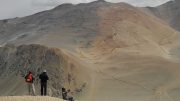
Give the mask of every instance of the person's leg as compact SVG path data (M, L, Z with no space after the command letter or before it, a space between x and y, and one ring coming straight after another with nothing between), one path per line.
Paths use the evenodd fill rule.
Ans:
M30 96L31 94L31 88L29 83L27 83L28 93Z
M46 97L47 93L47 83L44 83L44 94Z
M32 84L32 90L34 96L35 94L35 87L33 82Z
M43 84L41 82L41 96L43 96Z

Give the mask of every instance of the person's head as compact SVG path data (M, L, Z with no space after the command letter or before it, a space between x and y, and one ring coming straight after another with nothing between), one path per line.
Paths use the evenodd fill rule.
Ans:
M46 73L47 72L44 68L43 72Z
M31 70L30 72L29 70L29 74L32 74Z
M66 90L63 86L62 91L63 92L67 91Z

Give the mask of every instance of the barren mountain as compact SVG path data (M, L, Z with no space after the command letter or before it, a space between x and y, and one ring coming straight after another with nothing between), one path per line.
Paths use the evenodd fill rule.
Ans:
M180 99L178 95L180 86L179 65L180 67L179 58L179 32L171 27L161 19L139 8L137 8L125 3L111 3L101 0L88 3L84 3L75 5L69 4L63 4L51 10L38 13L37 14L21 18L9 19L0 21L0 42L2 46L0 54L1 63L0 66L7 77L10 77L11 70L16 71L20 70L24 72L28 69L23 69L25 63L28 59L29 69L33 70L35 74L39 73L38 69L41 70L45 67L49 72L52 79L50 82L55 85L50 85L54 96L58 96L56 90L64 86L69 87L68 77L73 77L71 81L72 91L77 93L74 96L80 101L113 101L117 100L128 101L173 101L171 100L179 101ZM16 45L9 49L7 44L7 43ZM48 54L42 54L47 50L51 52ZM12 88L11 91L16 91L17 86ZM10 91L9 89L11 89L4 86L5 91ZM6 78L2 85L8 82ZM26 94L21 89L20 94ZM42 61L42 56L46 57L46 59ZM4 65L7 61L8 65ZM6 95L11 94L7 92Z
M178 0L172 0L168 2L159 6L154 8L152 7L147 8L153 13L153 14L161 19L162 19L168 23L174 28L177 30L180 30L180 24L179 20L180 12L180 1Z

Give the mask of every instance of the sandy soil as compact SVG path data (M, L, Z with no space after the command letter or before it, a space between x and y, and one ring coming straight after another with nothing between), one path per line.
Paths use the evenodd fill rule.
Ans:
M0 96L0 101L64 101L62 99L50 97L46 96L47 97L35 96L2 96L1 98Z

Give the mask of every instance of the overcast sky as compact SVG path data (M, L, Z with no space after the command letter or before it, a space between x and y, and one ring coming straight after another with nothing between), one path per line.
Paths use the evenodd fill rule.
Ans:
M63 3L71 3L75 4L83 2L87 2L96 1L94 0L0 0L0 19L6 19L10 18L19 17L30 15L41 11L54 8L54 7L59 5ZM114 2L126 2L136 6L156 6L166 2L170 0L107 0L105 1Z

